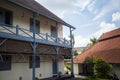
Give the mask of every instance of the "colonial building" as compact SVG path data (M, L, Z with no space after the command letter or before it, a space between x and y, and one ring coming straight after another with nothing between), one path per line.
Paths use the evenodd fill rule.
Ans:
M85 74L90 74L90 70L88 70L87 65L86 67L84 62L87 57L91 57L96 58L98 57L103 59L104 60L108 63L112 64L113 66L113 73L117 75L119 78L120 80L120 28L119 28L117 29L116 29L112 31L105 33L101 36L96 44L88 49L88 50L81 54L75 57L74 62L75 67L74 65L75 74L83 74L87 75Z
M35 77L42 79L43 78L51 77L58 74L58 72L60 72L64 73L64 59L67 58L72 58L72 47L71 40L66 40L63 36L63 25L70 28L70 35L72 34L72 30L75 29L75 28L58 17L38 3L34 0L1 0L0 3L0 80L35 80Z

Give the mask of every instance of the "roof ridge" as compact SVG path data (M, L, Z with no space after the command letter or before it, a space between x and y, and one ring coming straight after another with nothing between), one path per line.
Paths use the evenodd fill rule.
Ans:
M117 35L116 35L109 37L101 39L99 39L99 43L101 41L103 41L115 38L120 37L120 34L119 34Z

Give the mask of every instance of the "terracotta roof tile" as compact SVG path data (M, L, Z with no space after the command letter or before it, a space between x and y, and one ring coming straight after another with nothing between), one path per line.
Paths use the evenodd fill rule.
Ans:
M120 63L120 36L119 33L120 35L120 28L115 30L114 30L103 34L100 38L99 40L101 40L93 46L83 53L75 57L74 62L77 63L83 63L86 58L87 57L91 57L89 56L95 57L99 57L103 58L106 62L113 63ZM115 35L119 35L119 36L117 36ZM106 39L107 38L109 39Z

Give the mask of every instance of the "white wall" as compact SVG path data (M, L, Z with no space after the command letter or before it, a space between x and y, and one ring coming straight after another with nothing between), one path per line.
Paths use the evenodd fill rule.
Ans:
M78 64L74 64L74 74L78 74L79 69L78 68Z
M23 80L32 80L32 70L33 69L29 68L29 56L25 56L25 58L24 58L19 55L20 56L19 58L16 54L16 56L13 56L12 59L12 69L7 71L0 71L0 80L19 80L19 77L22 76ZM40 68L36 68L36 77L41 78L39 79L51 77L53 76L52 72L53 74L52 69L52 59L47 60L47 58L44 58L44 60L42 59L40 63ZM61 60L59 62L59 71L63 73L64 73L64 62L65 61Z
M7 0L0 0L0 7L5 8L3 9L7 9L13 12L13 24L14 26L19 25L19 27L24 28L29 30L30 26L30 18L34 17L33 16L32 12L19 6L17 6L11 3L8 3ZM40 21L40 32L43 33L48 33L50 36L51 32L50 26L55 26L56 27L58 28L58 37L63 37L63 32L62 25L59 23L57 23L57 26L56 25L56 21L54 21L45 17L41 16L38 16L36 19ZM22 32L21 34L23 34Z

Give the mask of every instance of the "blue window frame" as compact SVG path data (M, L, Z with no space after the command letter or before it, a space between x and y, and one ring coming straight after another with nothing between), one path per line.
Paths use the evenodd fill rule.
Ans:
M57 27L51 26L51 36L56 38L57 36L58 38L58 31Z
M12 58L11 55L2 55L1 59L2 57L2 60L0 60L0 71L9 70L11 70L12 59L11 61Z
M0 24L3 24L12 25L13 21L13 12L3 8L0 8Z
M40 33L40 21L36 20L35 21L35 33ZM30 18L30 32L33 32L33 26L34 28L33 24L33 20L34 19Z
M33 57L31 56L29 56L29 68L33 68ZM39 68L40 66L40 57L38 56L36 56L36 68Z
M53 74L57 74L59 72L57 70L58 66L58 62L57 61L53 61Z

